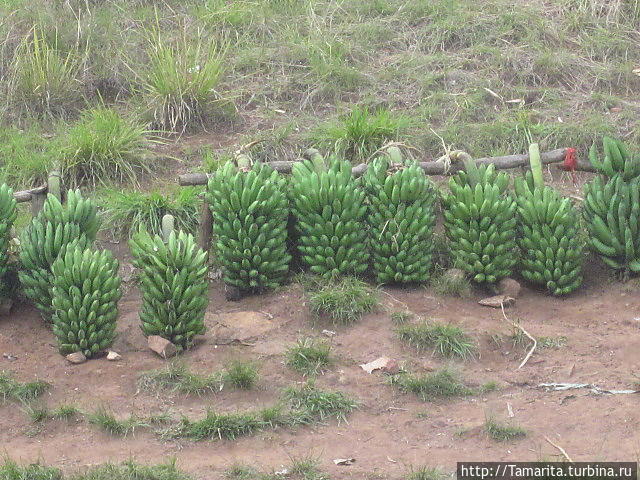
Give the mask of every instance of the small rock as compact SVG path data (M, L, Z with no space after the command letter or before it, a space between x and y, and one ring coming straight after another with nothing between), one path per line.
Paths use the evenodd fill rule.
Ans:
M521 286L519 282L513 279L509 278L504 278L499 281L498 286L498 293L514 299L518 298L519 294L521 290Z
M480 305L487 306L494 308L501 308L502 306L507 307L511 306L515 303L515 299L511 297L504 295L497 295L492 297L484 298L478 302Z
M116 361L121 359L122 358L120 354L114 351L109 351L106 358L110 361Z
M173 343L166 339L157 335L152 335L147 338L149 348L160 356L165 359L169 358L175 355L177 352L176 346Z
M227 301L238 301L242 298L242 294L241 290L237 287L229 285L225 285L225 297Z
M368 363L360 365L363 370L370 374L375 370L379 370L384 373L391 374L395 374L399 372L399 367L396 360L394 360L388 357L380 357Z
M18 357L8 353L3 353L3 358L4 358L9 361L13 361L17 360Z
M456 268L450 268L444 272L443 277L452 281L459 281L463 280L466 276L465 272L463 270Z
M322 329L322 334L328 337L332 337L336 335L336 333L337 332L325 329L323 331Z
M70 363L75 364L80 364L85 363L87 359L85 355L81 352L74 352L70 354L69 354L65 357Z

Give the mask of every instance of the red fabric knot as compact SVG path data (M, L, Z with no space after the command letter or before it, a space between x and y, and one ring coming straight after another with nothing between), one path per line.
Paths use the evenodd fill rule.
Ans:
M577 154L575 148L567 148L565 154L564 162L562 166L564 170L572 172L576 170L577 166Z

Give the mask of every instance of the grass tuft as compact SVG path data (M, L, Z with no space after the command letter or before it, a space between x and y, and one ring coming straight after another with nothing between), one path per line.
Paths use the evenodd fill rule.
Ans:
M161 223L163 216L169 214L175 217L175 229L195 234L199 220L199 207L201 203L198 188L185 187L163 193L158 191L144 192L133 190L106 189L100 202L103 210L105 228L111 231L114 235L130 237L137 232L141 226L151 233L159 234L161 230Z
M149 421L131 414L128 418L121 420L116 419L114 415L103 408L100 408L87 416L88 422L99 427L111 435L124 437L134 433L136 429L150 427L150 422Z
M400 325L397 330L400 339L410 344L419 350L433 349L434 352L448 358L454 357L466 360L474 357L476 347L470 337L459 327L449 324L429 322L424 322L417 324L410 324Z
M227 413L219 413L209 410L203 419L193 421L183 417L181 424L175 433L176 437L186 437L194 440L217 439L224 439L233 440L239 437L250 435L264 428L264 423L255 412Z
M222 376L223 382L225 385L229 384L235 388L247 390L252 389L255 385L259 376L257 366L252 362L251 362L237 360L230 363L226 368Z
M15 380L9 372L4 371L0 371L0 396L4 402L8 400L26 403L32 401L43 394L51 385L43 381L25 382L19 382Z
M308 292L308 298L311 311L318 317L327 317L332 320L334 324L350 324L359 320L363 314L370 312L378 305L378 298L376 292L364 282L354 277L344 277L337 280L321 282L317 288Z
M73 476L73 480L189 480L192 478L185 473L177 469L174 461L156 465L143 465L130 461L119 464L113 464L109 463L93 467L84 473Z
M442 480L447 476L439 468L433 467L423 466L418 467L411 467L409 471L404 478L406 480Z
M150 172L150 167L145 137L149 133L146 128L132 119L124 117L111 108L100 106L83 111L78 121L72 125L62 139L61 153L62 157L62 172L66 182L72 187L87 185L94 187L98 184L102 184L112 181L137 183L141 174Z
M63 478L62 472L59 469L38 464L32 464L24 466L19 465L15 462L9 459L5 459L4 463L0 467L0 480L62 480Z
M148 371L141 374L138 382L138 386L141 390L152 391L156 391L162 389L180 392L185 394L202 395L208 393L220 391L223 386L223 379L221 373L214 373L210 375L203 375L192 373L184 363L177 361L170 363L165 367L161 369Z
M406 311L397 311L391 313L390 317L393 323L397 325L403 325L407 323L413 316L412 312Z
M304 339L298 340L297 344L289 348L286 353L286 364L294 370L306 376L322 374L331 363L330 351L331 347L325 342L309 338Z
M443 296L447 296L464 298L468 298L471 294L471 284L468 278L463 274L454 274L449 271L445 271L440 274L432 276L431 286L436 294Z
M429 401L454 397L470 395L472 390L463 384L458 374L454 370L447 368L443 368L435 372L420 376L404 373L399 374L391 377L391 383L398 386L402 391L414 393L423 401Z
M525 429L519 426L509 424L500 422L492 417L487 417L485 421L485 430L491 439L501 442L525 437L527 433Z
M326 391L320 390L316 388L314 382L310 381L301 387L290 387L285 390L285 398L290 402L291 406L294 410L302 411L313 417L318 417L322 420L328 417L334 417L339 421L346 421L346 416L357 408L357 403L340 392Z
M224 473L224 477L231 480L251 480L257 478L258 472L251 466L243 464L237 463L230 466Z

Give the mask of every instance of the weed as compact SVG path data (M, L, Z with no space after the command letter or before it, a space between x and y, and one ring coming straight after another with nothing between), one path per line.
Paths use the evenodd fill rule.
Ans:
M263 428L264 424L257 414L252 412L240 413L217 413L210 410L203 419L195 421L183 418L181 423L175 435L179 437L186 437L194 440L217 439L226 439L233 440L239 437L250 435Z
M132 415L125 419L121 420L116 419L114 415L103 408L100 408L94 412L89 414L87 418L90 424L96 425L111 435L125 437L130 434L134 433L137 428L145 428L150 426L148 421L139 417Z
M2 158L2 165L0 169L0 180L16 189L36 187L42 184L46 179L52 163L52 159L56 154L54 148L42 136L41 132L35 127L21 130L14 127L0 127L0 158Z
M111 181L128 182L137 183L140 175L150 171L147 147L145 137L149 132L134 120L122 116L113 109L100 106L83 112L79 120L69 128L67 134L63 136L61 150L63 176L70 186L88 185L93 186Z
M402 391L414 393L423 401L429 401L446 398L469 395L472 393L471 389L464 385L455 371L448 368L443 368L435 372L420 376L404 373L399 374L391 377L391 383L398 386Z
M161 389L176 391L182 393L200 395L221 390L223 386L223 379L221 374L217 373L209 375L201 375L190 372L187 366L180 362L172 362L162 369L144 372L139 378L138 385L141 390L151 391Z
M294 458L288 470L290 474L302 480L330 480L330 477L322 472L318 468L319 461L317 458L309 457L304 457L300 458Z
M38 27L34 27L30 35L24 38L17 50L13 64L10 89L13 97L17 100L19 108L38 115L55 116L63 116L80 98L76 76L79 66L77 58L79 52L71 51L65 55L57 49L57 37L51 45L47 40L44 32Z
M403 325L407 323L412 317L413 315L411 312L407 311L398 311L396 312L392 312L390 316L393 323L397 325Z
M327 316L336 324L350 324L357 321L366 313L374 309L378 303L377 293L364 282L354 277L344 277L337 280L324 283L316 290L312 290L308 294L310 309L316 316Z
M232 362L227 367L222 377L224 385L228 384L232 385L234 388L247 390L253 388L258 378L258 368L253 362L249 362L237 360Z
M254 479L258 476L258 472L251 466L237 463L231 466L226 470L224 474L226 479L235 480L249 480Z
M285 390L285 398L290 402L291 406L294 410L302 411L314 417L318 417L322 420L333 415L338 421L346 421L346 415L357 408L357 403L350 399L340 392L323 391L316 388L314 382L309 381L303 387L290 387Z
M524 437L527 435L526 430L519 426L502 423L491 417L487 417L485 421L485 432L494 440L502 442Z
M0 371L0 396L3 401L11 400L23 403L27 403L35 399L44 393L51 385L46 382L42 381L26 382L24 383L14 380L10 373L5 371Z
M177 469L174 461L156 465L143 465L130 461L119 464L106 464L91 468L84 473L73 476L70 480L190 480L191 477Z
M462 273L455 272L454 274L452 270L446 270L437 275L434 275L431 280L431 286L436 294L443 296L448 296L464 298L468 298L471 294L471 284L468 278Z
M365 161L387 142L398 139L400 133L410 125L410 120L406 117L398 114L394 114L382 107L371 112L368 107L356 107L348 114L342 117L336 122L330 122L319 130L319 136L321 143L330 144L337 151L345 155L354 162Z
M0 467L0 480L62 480L63 478L62 472L59 469L38 464L32 464L25 466L21 466L9 459L5 459L4 463Z
M331 364L330 352L331 348L327 343L310 338L306 338L298 341L296 345L289 348L286 354L286 364L294 370L306 376L322 374L327 367Z
M440 469L433 467L423 466L418 467L411 467L409 472L404 476L405 480L443 480L446 476Z
M150 36L148 50L149 64L146 77L143 79L145 96L148 107L158 128L163 130L183 132L197 126L202 127L206 125L208 117L219 103L216 88L220 82L225 69L225 58L224 49L220 49L215 43L205 41L199 32L190 36L185 29L179 41L170 44L158 27Z
M538 347L543 349L546 348L558 349L566 346L567 342L567 336L559 336L557 337L541 337L537 338L537 343Z
M28 416L29 416L32 423L38 423L46 420L50 418L50 412L46 406L36 406L27 404L24 409Z
M397 330L400 339L412 345L419 350L431 349L444 357L456 357L462 359L468 359L473 358L476 347L470 338L463 330L456 326L449 324L427 322L423 322L418 324L410 324L400 325Z
M116 235L123 235L130 236L136 233L141 226L150 232L159 234L161 230L161 223L163 216L169 214L174 216L176 223L175 230L183 230L190 233L195 233L199 220L199 206L201 202L199 198L199 191L195 188L182 188L164 193L158 191L146 192L110 189L105 190L101 203L104 210L105 227Z
M490 381L480 386L479 391L482 394L490 393L496 391L500 389L500 385L498 382L494 381Z

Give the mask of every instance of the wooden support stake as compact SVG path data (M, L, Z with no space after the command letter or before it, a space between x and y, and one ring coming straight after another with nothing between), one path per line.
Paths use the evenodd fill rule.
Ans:
M207 254L208 257L211 249L213 217L211 210L205 198L203 201L198 236L198 244Z
M47 191L43 191L45 192L40 192L36 194L32 194L31 201L31 206L32 216L34 217L38 216L44 205L47 195Z

